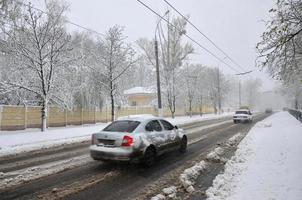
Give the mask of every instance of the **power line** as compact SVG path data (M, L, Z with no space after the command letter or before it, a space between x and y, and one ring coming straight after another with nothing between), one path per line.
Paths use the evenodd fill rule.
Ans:
M214 57L222 63L224 64L233 70L239 73L241 73L236 69L234 68L216 55L209 50L203 46L198 42L190 36L188 34L184 33L183 32L182 30L178 29L175 25L171 23L166 19L159 14L147 5L140 0L136 0L140 3L145 7L155 14L156 15L165 21L171 26L177 30L177 31L182 32L182 34L186 36L187 38L200 47L205 51Z
M90 28L85 27L69 20L65 20L65 22L78 27L82 29L87 30L89 32L99 35L103 37L106 37L106 35ZM29 6L34 9L48 16L50 15L45 11L36 7L32 6L32 5L21 2L18 2L21 4L25 6ZM134 43L136 42L132 43L132 45L133 45L140 49L141 48Z
M206 35L197 27L186 17L179 11L170 3L166 0L163 1L167 4L175 11L180 15L193 27L203 36L214 46L221 52L233 63L243 70L245 71L247 69L245 69L235 61L224 51L213 41Z
M78 27L82 29L87 30L87 31L101 36L105 37L107 36L103 33L101 33L92 29L85 27L69 20L65 20L65 22ZM16 2L24 6L28 6L48 16L50 16L48 15L50 14L45 11L36 7L32 6L30 3L28 4L21 2ZM136 44L134 41L132 44L133 46L137 46L135 47L140 50L141 48L137 45ZM16 25L12 25L9 24L9 25L12 29L13 27L14 26Z
M78 24L66 19L65 22L78 27L90 32L91 32L104 37L106 35L104 34L89 28L83 26ZM21 5L30 7L48 16L50 15L45 11L36 7L32 6L30 3L28 4L21 2L16 2L18 3L22 4Z

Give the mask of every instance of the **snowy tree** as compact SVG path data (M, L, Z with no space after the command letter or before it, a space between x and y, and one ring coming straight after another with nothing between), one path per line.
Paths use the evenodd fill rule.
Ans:
M257 45L257 49L259 54L258 65L266 68L271 75L275 78L280 79L286 82L292 79L292 74L296 75L299 74L299 77L294 76L302 81L302 66L301 68L302 60L302 48L301 44L302 40L302 0L278 0L275 8L270 9L272 16L271 20L266 23L267 29L262 36L262 40Z
M228 80L228 91L225 95L224 102L224 107L231 108L238 108L240 107L239 92L239 88L241 84L241 80L238 80L238 77L233 75L226 75L225 78L226 79Z
M207 96L209 88L209 84L207 76L208 76L207 70L206 70L207 68L199 64L197 66L199 69L199 71L197 75L197 84L195 85L196 91L196 101L199 108L199 112L200 116L202 116L204 111L203 112L203 108L208 102L208 98Z
M140 56L137 62L129 71L131 74L132 80L130 79L128 79L129 87L133 87L138 86L148 87L152 86L152 83L155 83L155 68L151 65L145 60L144 56Z
M191 118L192 116L192 110L193 102L196 97L198 93L197 89L198 90L205 86L200 85L198 85L202 83L199 81L198 82L200 71L201 73L202 67L201 65L195 65L191 64L191 65L186 64L182 74L184 77L184 84L185 88L184 90L186 94L186 98L188 103L189 110L189 114Z
M215 113L221 113L222 111L222 107L223 101L225 97L229 90L229 84L225 77L218 68L208 68L204 70L207 72L206 79L208 85L207 90L207 94L209 99L211 103Z
M84 32L77 32L72 34L71 46L73 47L72 56L76 60L71 63L73 72L73 79L71 80L72 86L73 84L72 90L74 101L74 106L83 108L88 109L93 109L97 107L100 109L102 109L104 101L106 94L103 85L98 84L98 76L94 71L99 67L97 47L97 40L91 36L91 34Z
M177 92L176 85L178 83L177 78L179 74L180 68L183 64L183 62L187 60L189 55L193 53L193 48L191 44L183 42L184 33L186 32L186 20L182 18L174 18L170 21L169 14L167 19L172 25L168 24L165 26L160 25L160 29L159 40L160 41L159 56L162 77L163 79L163 92L166 97L168 106L170 110L172 118L174 118L176 109L176 98L178 94ZM145 56L150 63L155 67L155 55L154 50L153 41L149 41L145 39L139 39L138 44L142 49L145 54Z
M259 98L260 94L260 90L262 85L262 83L261 79L248 79L244 81L243 80L242 87L242 97L243 99L245 104L248 105L251 109L255 109L257 104L260 103L257 101L261 98Z
M47 15L33 9L30 5L25 7L22 11L22 15L20 19L11 22L12 29L2 29L5 34L5 39L2 39L0 44L3 53L10 62L10 66L7 71L8 76L1 80L1 85L4 87L14 88L27 91L35 94L42 106L41 115L42 120L41 127L42 132L46 130L47 108L50 102L60 105L65 105L69 97L68 88L64 87L68 84L64 76L68 71L67 67L70 60L68 56L69 49L70 36L66 33L64 25L64 13L67 9L65 5L58 4L56 1L50 1L46 3Z
M121 80L129 68L133 66L136 61L134 49L130 45L125 42L126 37L123 34L123 28L119 26L114 26L108 30L105 37L99 41L98 46L98 52L97 59L99 62L99 67L95 69L95 73L98 77L98 82L103 85L108 93L110 98L111 108L111 117L112 121L114 120L115 102L115 98L118 94L118 92Z
M287 97L289 102L291 102L292 107L296 109L302 109L302 85L300 81L292 81L283 85L281 92Z
M15 1L7 0L1 0L0 3L0 22L3 29L4 27L2 26L6 26L9 21L16 21L16 19L21 17L20 15L22 3L22 0L13 0Z

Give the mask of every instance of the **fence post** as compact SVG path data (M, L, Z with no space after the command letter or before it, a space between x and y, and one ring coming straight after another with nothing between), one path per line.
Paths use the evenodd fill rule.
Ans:
M50 117L50 108L47 104L46 114L45 112L46 118L46 128L49 128L49 124L50 120L49 121ZM41 127L42 125L42 119L41 121Z
M65 106L64 111L64 113L65 117L64 116L65 124L65 128L67 125L67 108Z
M81 107L81 124L82 126L84 121L83 116L83 107Z
M28 128L27 127L27 107L28 106L24 105L24 129Z
M108 122L107 117L107 104L106 107L105 111L106 115L106 124Z
M0 106L0 130L2 130L2 116L3 106Z
M97 109L95 105L94 110L94 124L96 124L96 109Z

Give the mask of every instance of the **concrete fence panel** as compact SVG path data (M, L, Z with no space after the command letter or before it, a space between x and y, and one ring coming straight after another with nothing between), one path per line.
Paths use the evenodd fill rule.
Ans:
M93 110L83 110L83 124L94 124L95 122L95 111Z
M65 126L67 125L66 118L66 114L64 109L62 109L55 107L49 107L48 110L48 118L47 123L48 127L58 127Z
M1 126L1 130L21 130L25 128L25 107L6 106L2 108Z
M27 119L26 122L26 128L37 128L41 127L41 107L37 106L35 107L27 107L26 110L27 110L26 113L27 113L26 118Z
M51 106L48 108L47 123L47 127L58 127L62 126L73 125L92 124L100 122L107 122L111 121L111 110L107 108L100 110L96 109L84 110L80 108L73 110L68 110L59 108L57 107ZM0 106L0 130L20 130L28 128L40 128L41 124L41 106L8 106ZM115 111L116 118L129 115L149 114L158 115L157 110L153 107L123 107ZM177 109L174 116L179 116L188 115L187 107L182 109ZM171 115L169 108L164 108L163 113L164 117L170 117ZM214 109L207 107L203 107L203 113L212 113ZM199 108L197 107L192 109L192 114L199 114Z
M83 124L83 120L82 118L83 116L82 109L78 109L71 111L67 111L67 125L81 125Z

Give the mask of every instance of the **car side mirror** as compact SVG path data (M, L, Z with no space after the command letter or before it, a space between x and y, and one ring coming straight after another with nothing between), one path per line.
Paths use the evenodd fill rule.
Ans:
M174 128L177 129L179 128L175 125Z

